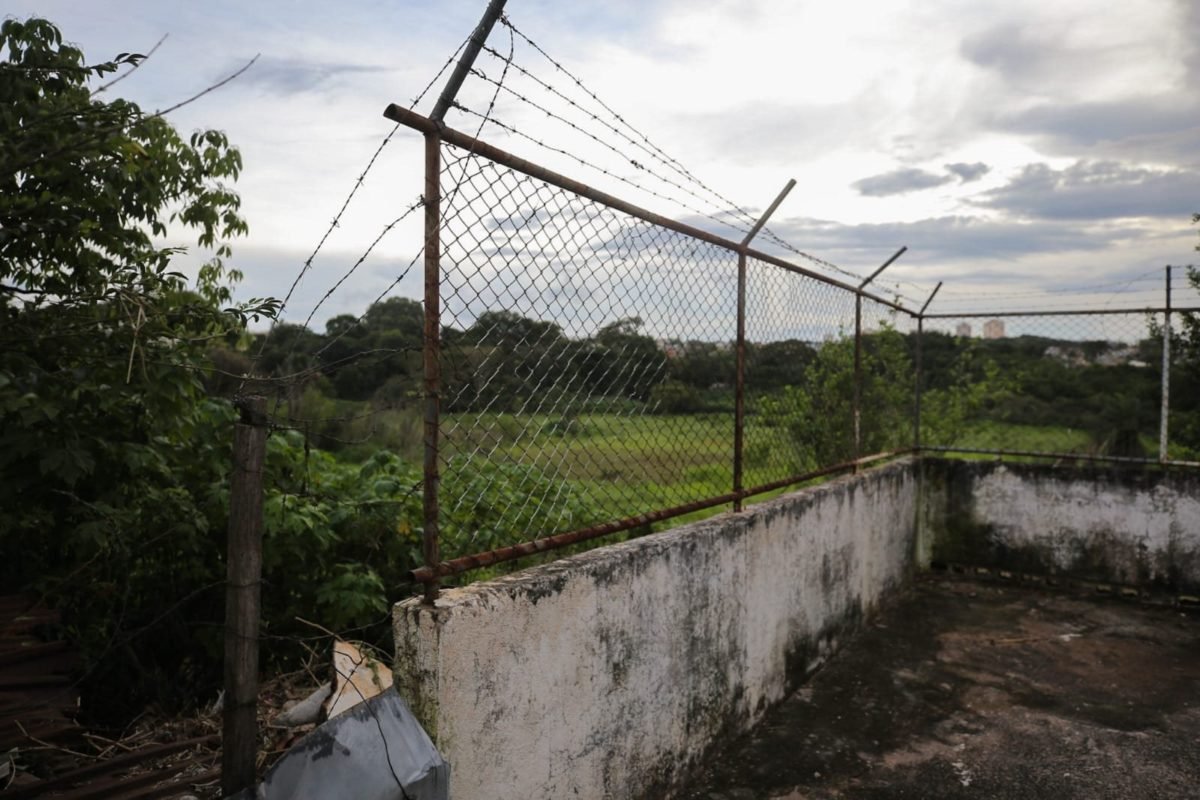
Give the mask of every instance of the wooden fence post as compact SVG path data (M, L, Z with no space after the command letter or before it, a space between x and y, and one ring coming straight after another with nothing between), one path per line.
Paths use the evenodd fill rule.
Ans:
M237 404L242 416L235 429L229 508L226 599L222 757L222 793L228 796L255 784L257 751L258 640L261 605L263 470L267 433L265 397L242 398Z

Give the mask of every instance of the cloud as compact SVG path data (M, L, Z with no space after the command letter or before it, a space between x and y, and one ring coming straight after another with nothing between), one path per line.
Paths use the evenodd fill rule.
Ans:
M1154 134L1173 133L1196 128L1200 110L1200 103L1191 98L1174 97L1170 98L1139 98L1116 101L1069 104L1041 104L1023 111L1004 116L999 121L1001 128L1020 133L1045 134L1066 145L1089 146L1102 141Z
M850 224L807 218L794 218L773 226L780 235L802 249L842 264L852 264L879 256L881 260L901 245L907 245L912 253L926 260L954 262L978 259L1009 259L1041 253L1102 250L1122 240L1141 235L1141 229L1131 226L1084 226L1053 221L1034 221L1028 222L959 215L932 218L910 222Z
M967 61L980 67L996 71L1010 78L1023 78L1037 75L1044 71L1048 61L1062 57L1062 48L1054 47L1049 35L1041 35L1026 26L1015 23L1005 23L964 38L960 47L960 53Z
M321 62L295 58L264 57L260 59L241 79L243 85L259 85L273 91L285 94L292 94L319 89L344 77L368 73L382 73L392 71L381 67L359 64Z
M961 183L969 183L980 179L990 171L990 167L986 164L982 162L968 163L960 162L945 164L945 169L959 178Z
M1019 20L995 22L962 40L958 53L968 67L963 73L976 76L970 113L964 116L977 122L980 130L1020 135L1031 147L1046 155L1173 164L1200 164L1200 48L1195 41L1200 30L1200 11L1192 0L1172 0L1145 5L1145 13L1123 16L1084 14L1072 3L1055 4Z
M852 185L863 196L882 197L922 190L942 185L953 179L948 176L935 174L924 170L913 168L903 168L872 176L855 181Z
M1200 185L1200 172L1185 169L1153 170L1109 161L1095 162L1080 161L1062 170L1056 170L1045 164L1028 164L1006 185L981 193L975 203L1020 217L1048 220L1103 220L1148 217L1181 217L1192 211L1196 203L1196 187Z
M298 285L286 308L283 321L299 324L312 314L311 327L322 331L327 320L340 314L360 315L377 299L399 296L420 299L422 295L422 274L419 260L414 263L411 257L376 253L358 268L351 279L330 295L325 295L356 261L360 253L332 249L323 251ZM310 251L280 247L263 247L234 241L234 252L229 264L244 272L244 278L235 288L235 298L243 301L253 297L282 297L299 273ZM177 258L173 266L191 276L208 255L196 247Z

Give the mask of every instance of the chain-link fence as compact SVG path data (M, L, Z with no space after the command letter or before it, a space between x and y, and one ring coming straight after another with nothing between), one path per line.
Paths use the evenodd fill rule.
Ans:
M1162 418L1163 313L1143 312L1063 314L1012 314L996 317L936 317L924 319L921 427L923 447L971 451L1052 454L1082 458L1159 459Z
M1191 464L1190 434L1174 438L1163 430L1164 310L1005 313L991 316L916 312L861 285L850 285L678 221L671 221L394 106L388 116L425 133L432 183L427 183L425 566L413 572L435 592L440 577L722 506L738 508L749 498L896 454L917 451L978 456ZM1172 425L1185 432L1195 415L1189 401L1171 409ZM1170 354L1172 380L1185 387L1195 371Z
M700 229L668 220L399 109L393 117L425 131L434 185L427 185L427 317L426 366L426 538L437 537L418 576L426 580L623 530L644 529L652 522L725 505L740 506L744 499L913 447L913 372L909 315L897 304Z
M723 248L647 222L515 170L453 148L444 148L441 279L441 529L444 555L453 556L494 548L518 530L532 538L572 530L729 492L732 485L732 417L736 323L737 257Z

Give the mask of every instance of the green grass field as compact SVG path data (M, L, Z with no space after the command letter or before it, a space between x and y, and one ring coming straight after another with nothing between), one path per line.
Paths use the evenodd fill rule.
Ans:
M582 413L568 417L550 414L468 413L443 415L441 427L443 474L463 463L455 457L468 456L529 467L586 502L597 524L678 506L729 493L733 487L733 419L729 413L658 415L630 411ZM974 449L1091 454L1102 451L1088 431L1058 426L1038 426L980 420L967 426L952 442L925 442ZM784 427L773 426L759 416L746 417L743 485L749 488L817 469L820 465L796 446ZM419 454L419 421L410 414L378 423L402 436L406 453ZM731 506L725 504L654 523L654 531L717 514ZM790 487L751 497L747 502L757 502L789 491ZM1156 452L1157 440L1148 433L1141 440L1148 453ZM528 502L555 503L559 498L530 498ZM907 431L901 431L896 438L907 444ZM848 435L845 460L852 456ZM962 455L966 458L993 458L988 455Z

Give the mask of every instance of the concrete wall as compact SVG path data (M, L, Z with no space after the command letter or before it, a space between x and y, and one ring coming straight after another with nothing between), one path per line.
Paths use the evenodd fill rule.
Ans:
M656 797L685 774L718 737L746 729L814 669L860 620L912 572L916 550L916 462L903 461L756 505L743 514L728 514L444 593L434 609L411 600L396 607L397 686L451 765L451 796L457 800Z
M1084 579L1154 587L1172 591L1192 591L1200 586L1200 472L1108 467L1077 467L923 458L922 551L926 560L996 567L1042 574L1060 574Z

